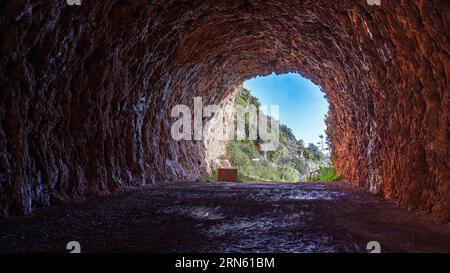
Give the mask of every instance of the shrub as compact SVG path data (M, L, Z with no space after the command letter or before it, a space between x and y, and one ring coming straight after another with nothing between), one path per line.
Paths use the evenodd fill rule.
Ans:
M245 174L251 174L252 172L252 164L251 160L247 154L241 149L241 145L239 141L231 141L227 147L227 155L233 165L239 168L239 171Z
M297 182L298 180L298 173L292 166L288 164L283 164L285 165L281 165L278 169L278 171L281 181L288 182Z
M341 175L337 173L334 167L326 167L328 168L324 168L319 171L319 181L330 182L338 181L341 180Z
M318 179L314 177L308 180L311 182L318 181L327 182L331 182L338 181L342 179L341 175L337 173L334 167L327 167L319 170L319 175Z
M259 178L259 180L266 181L281 181L280 177L278 175L278 168L273 164L267 161L263 160L264 161L257 162L255 165L255 171L254 169L255 176Z
M217 170L213 170L209 176L204 177L201 181L204 182L217 182L218 178L218 174Z

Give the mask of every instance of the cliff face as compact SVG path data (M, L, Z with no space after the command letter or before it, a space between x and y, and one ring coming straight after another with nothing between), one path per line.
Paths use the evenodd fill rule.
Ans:
M220 103L246 78L271 73L298 72L324 87L331 105L329 131L334 150L333 159L339 171L350 181L406 205L423 210L448 221L450 193L448 153L449 125L449 6L446 0L382 1L382 6L371 6L362 0L277 1L273 0L211 1L83 1L82 6L69 6L63 1L2 1L0 5L0 85L0 215L31 212L35 207L70 198L113 191L123 187L173 179L197 180L207 169L203 142L173 141L170 134L172 106L180 103L192 106L194 96L202 96L205 104Z
M219 168L228 168L232 167L229 161L225 159L227 145L230 139L226 136L231 136L235 130L235 109L234 100L236 93L240 90L238 88L229 94L227 98L223 99L217 106L219 107L219 111L212 116L205 125L203 138L204 146L205 160L207 164L207 171L210 175L213 170L217 170Z

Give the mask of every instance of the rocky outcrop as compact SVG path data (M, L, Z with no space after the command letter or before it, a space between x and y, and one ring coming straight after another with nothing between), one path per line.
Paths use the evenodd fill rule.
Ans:
M205 125L203 138L204 146L205 160L207 164L207 171L210 175L213 170L217 170L219 168L228 168L232 167L229 160L225 159L226 153L226 148L229 140L235 130L235 107L234 100L235 96L240 89L236 87L235 91L231 92L228 97L222 100L217 106L219 107L219 111L210 118Z
M449 220L450 178L448 160L449 118L449 6L446 0L381 1L381 6L369 5L363 0L278 1L274 0L202 1L82 1L82 6L69 6L63 1L2 1L0 5L0 88L0 214L29 213L36 207L71 198L114 191L124 187L175 179L195 180L206 173L204 145L202 141L174 141L170 136L171 108L180 103L192 106L194 96L202 96L205 103L221 103L246 78L271 73L298 72L322 86L331 104L328 132L334 149L332 157L338 169L348 180L412 208L423 210L445 221Z

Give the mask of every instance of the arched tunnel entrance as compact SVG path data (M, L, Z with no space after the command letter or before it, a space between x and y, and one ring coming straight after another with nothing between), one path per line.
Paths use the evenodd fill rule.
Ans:
M264 77L257 77L247 80L235 93L234 97L226 101L218 113L203 129L206 159L210 170L210 175L202 180L209 181L236 181L240 182L253 181L302 182L323 181L335 181L340 180L340 175L336 172L330 159L331 146L326 133L327 116L329 109L329 104L325 95L320 87L296 73L278 75L274 74ZM220 174L233 172L237 168L237 175L228 179ZM212 106L205 105L202 112L209 117L207 109ZM186 134L187 139L191 138L192 133ZM181 124L178 119L175 124ZM189 123L185 127L191 128ZM203 114L198 111L198 116Z
M330 1L326 0L310 1L241 0L229 1L109 1L83 1L81 5L69 5L63 1L12 1L0 4L1 39L0 148L0 215L29 214L36 208L93 195L116 192L131 186L141 186L169 181L196 181L207 174L208 166L204 143L200 141L176 141L171 138L171 109L178 104L193 106L193 96L201 96L206 104L225 105L244 80L261 74L297 72L323 87L330 104L328 132L333 150L332 159L337 169L348 182L448 224L450 207L450 177L448 161L449 117L449 100L448 84L450 72L448 38L449 6L445 0L421 1L390 1L376 6L362 0Z

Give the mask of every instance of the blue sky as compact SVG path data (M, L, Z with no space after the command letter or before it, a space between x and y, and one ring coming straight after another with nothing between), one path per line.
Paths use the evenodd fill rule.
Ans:
M325 135L325 127L324 117L328 110L328 103L320 89L320 87L316 85L309 80L300 76L299 74L293 73L278 75L274 74L268 75L270 76L253 78L244 82L244 87L250 90L253 95L258 98L262 105L279 105L281 122L291 128L297 139L303 139L307 145L310 142L315 144L321 140L317 137L321 134Z

